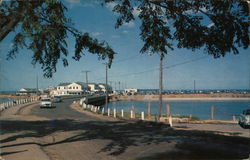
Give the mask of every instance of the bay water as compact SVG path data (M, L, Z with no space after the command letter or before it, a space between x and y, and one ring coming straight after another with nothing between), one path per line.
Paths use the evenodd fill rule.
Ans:
M166 113L166 105L170 103L170 111L172 115L187 115L185 116L191 115L195 117L197 117L202 120L207 120L211 118L211 106L214 105L214 118L218 120L232 120L232 116L236 114L236 117L241 114L243 110L248 109L250 109L250 101L170 101L168 102L163 102L162 109L162 114L165 115ZM110 109L116 108L120 113L122 108L123 109L125 113L126 112L130 113L131 107L134 106L136 114L137 113L141 113L143 110L145 114L147 114L148 108L148 102L146 101L120 101L116 102L110 102L108 105ZM153 114L157 114L158 112L158 101L151 101L151 113Z

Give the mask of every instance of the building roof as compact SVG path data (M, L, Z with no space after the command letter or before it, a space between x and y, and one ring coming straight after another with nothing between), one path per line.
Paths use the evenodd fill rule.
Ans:
M69 82L65 83L61 83L57 86L66 86L72 83L67 83Z
M38 90L34 88L22 88L18 91L25 90L28 92L36 92Z
M87 84L83 82L74 82L77 84L83 86L87 86Z

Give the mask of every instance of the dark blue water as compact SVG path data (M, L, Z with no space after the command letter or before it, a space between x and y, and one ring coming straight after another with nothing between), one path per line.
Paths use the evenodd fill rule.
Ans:
M178 115L191 115L200 118L198 119L206 120L210 119L211 113L211 109L212 103L214 106L214 113L215 119L224 120L232 120L232 115L237 115L241 114L243 110L248 109L250 109L250 101L172 101L170 102L163 102L162 114L166 114L166 104L170 104L171 112L171 114ZM146 114L147 113L148 107L148 102L144 101L121 101L117 102L112 102L107 105L111 108L115 108L120 112L122 108L125 112L130 112L132 104L133 105L134 105L136 113L141 113L143 110ZM156 101L152 101L151 104L151 113L153 114L157 114L158 110L158 102Z
M13 99L5 98L0 98L0 104L6 102L11 101Z

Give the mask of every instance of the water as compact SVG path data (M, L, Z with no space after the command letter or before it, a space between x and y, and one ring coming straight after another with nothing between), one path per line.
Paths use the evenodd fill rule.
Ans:
M6 102L11 101L13 99L7 98L0 98L0 104Z
M162 114L166 114L166 104L170 104L171 110L171 114L180 115L190 115L197 117L202 120L207 120L211 118L211 109L212 103L214 106L214 115L215 119L224 120L232 120L232 115L237 115L241 114L243 110L248 109L250 109L250 101L173 101L169 102L163 102ZM148 102L144 101L120 101L116 102L112 102L108 104L109 108L115 108L120 112L122 108L125 112L130 112L132 104L133 105L134 105L136 113L141 113L143 110L146 115L148 108ZM153 114L157 114L158 112L158 102L156 101L152 101L151 104L151 113Z

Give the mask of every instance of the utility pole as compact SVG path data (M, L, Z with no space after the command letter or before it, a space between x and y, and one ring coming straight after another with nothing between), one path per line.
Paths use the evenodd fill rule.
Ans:
M160 72L159 77L159 95L158 110L158 121L160 121L161 114L162 108L162 99L163 83L163 60L164 56L162 52L160 55L160 69L159 74Z
M36 90L38 96L38 74L36 77Z
M106 81L105 88L106 92L105 105L105 109L107 113L108 107L108 63L104 63L106 66Z
M88 73L91 71L87 70L84 70L81 72L86 74L85 78L86 76L86 81L87 89L88 91Z
M109 81L111 87L113 88L112 81Z
M119 81L118 83L119 87L119 92L121 88L120 89L121 82Z
M88 73L91 72L87 70L83 70L82 73L84 73L85 71L86 77L85 75L86 79L86 84L88 84Z
M196 81L194 79L194 94L196 91Z

